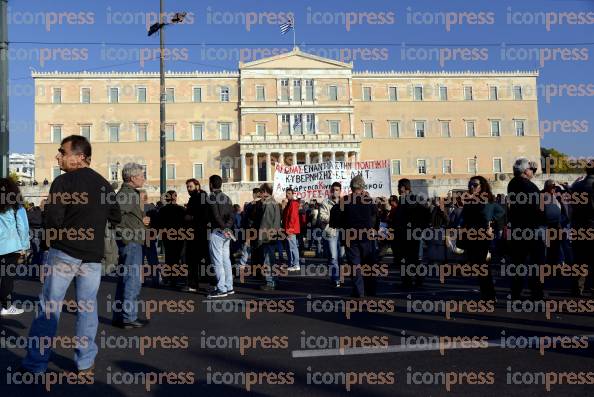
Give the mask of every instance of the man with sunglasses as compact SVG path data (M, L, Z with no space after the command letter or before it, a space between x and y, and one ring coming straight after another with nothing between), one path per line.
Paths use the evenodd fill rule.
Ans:
M513 165L514 176L510 181L507 188L509 205L508 219L511 225L509 239L511 264L517 267L521 265L530 266L545 264L545 252L546 248L544 237L546 223L544 213L540 205L541 190L531 181L537 172L537 164L525 158L518 158ZM531 299L536 300L542 299L544 294L543 285L537 274L529 278L529 285L531 289ZM511 294L512 300L520 300L524 282L522 277L516 275L512 281Z
M120 207L114 199L114 192L107 180L90 168L91 156L91 146L85 136L73 135L63 139L56 158L60 169L66 173L55 178L50 188L50 193L45 206L45 237L50 246L45 279L39 299L38 313L32 324L29 335L29 341L38 341L30 345L22 365L22 370L41 374L47 370L51 349L43 347L42 340L54 339L57 330L65 294L73 278L76 283L76 297L78 309L76 327L76 338L81 341L75 347L75 360L80 375L92 375L96 356L98 349L95 340L98 325L97 302L96 297L101 277L101 261L104 255L104 240L107 220L114 225L121 221Z

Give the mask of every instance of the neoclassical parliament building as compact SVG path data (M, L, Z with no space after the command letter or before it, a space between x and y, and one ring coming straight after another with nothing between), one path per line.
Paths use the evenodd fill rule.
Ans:
M180 187L186 179L194 177L205 183L210 174L220 174L231 189L247 189L258 181L272 181L275 163L298 164L328 161L390 160L393 181L403 177L414 179L466 178L477 173L491 178L510 172L514 158L524 156L536 160L540 158L536 80L539 73L532 71L355 71L352 64L314 56L296 48L291 52L238 65L240 70L231 72L167 72L166 77L166 103L167 173L168 185ZM121 181L121 167L127 162L133 161L145 165L148 185L159 184L159 74L150 72L34 72L35 90L35 145L36 179L50 181L61 173L54 158L61 138L73 134L85 135L93 145L92 167L111 181Z

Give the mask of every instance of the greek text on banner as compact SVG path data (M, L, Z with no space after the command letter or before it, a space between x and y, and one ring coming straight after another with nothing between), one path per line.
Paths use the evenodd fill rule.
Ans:
M290 186L294 190L296 198L306 199L327 197L333 182L340 182L343 188L344 195L350 193L349 185L352 178L357 175L361 175L365 181L367 190L372 197L390 197L391 191L390 160L370 160L357 162L329 161L313 164L301 164L288 166L279 164L275 165L274 186L274 197L280 201L284 198L286 189Z

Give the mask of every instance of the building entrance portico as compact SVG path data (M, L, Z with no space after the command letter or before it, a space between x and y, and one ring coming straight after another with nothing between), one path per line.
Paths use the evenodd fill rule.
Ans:
M260 141L252 140L253 136L247 136L240 141L240 154L241 182L247 182L272 181L274 166L279 163L284 165L311 164L326 161L338 161L353 162L359 160L360 150L360 141L353 136L338 136L320 142L320 134L312 137L317 139L311 141L289 142L278 142L274 140Z

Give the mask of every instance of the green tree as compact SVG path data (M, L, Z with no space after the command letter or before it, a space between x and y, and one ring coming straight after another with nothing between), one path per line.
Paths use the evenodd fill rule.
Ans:
M10 172L8 177L14 181L14 183L17 183L17 185L19 181L19 177L17 173L13 171Z
M541 163L543 171L546 172L548 171L552 174L566 173L570 173L575 172L575 169L571 168L569 162L569 157L567 154L560 152L553 148L549 148L541 147Z

